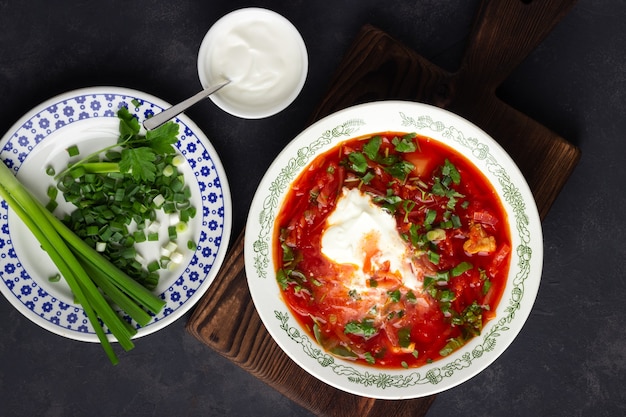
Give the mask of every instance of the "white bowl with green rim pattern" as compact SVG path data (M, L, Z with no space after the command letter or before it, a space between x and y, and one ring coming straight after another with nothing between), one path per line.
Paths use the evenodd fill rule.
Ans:
M408 399L432 395L463 383L492 364L516 338L529 315L539 288L543 263L543 240L540 219L531 191L515 163L502 147L477 126L446 110L420 103L400 101L381 101L354 106L328 116L309 127L294 139L276 158L261 181L250 208L245 237L245 266L249 288L256 308L267 330L284 352L309 374L334 387L353 394L380 399ZM509 276L494 317L483 328L482 333L448 356L418 368L402 369L382 369L361 365L329 354L302 328L283 300L276 280L272 246L274 222L289 186L316 156L351 138L385 131L412 132L438 140L462 154L481 170L497 191L508 217L512 248Z

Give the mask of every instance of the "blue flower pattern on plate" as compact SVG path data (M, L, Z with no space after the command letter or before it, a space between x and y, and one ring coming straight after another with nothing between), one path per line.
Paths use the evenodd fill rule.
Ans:
M214 164L214 159L193 129L177 118L182 133L177 145L188 161L194 173L203 206L198 212L202 217L200 222L202 226L196 252L180 277L159 296L168 303L162 312L154 317L148 326L172 314L197 292L205 281L215 262L215 255L220 248L224 231L224 190L220 186L221 180ZM78 95L71 98L65 98L48 106L23 123L9 138L0 151L0 156L7 166L17 172L31 150L56 130L80 120L99 117L116 117L117 110L124 105L144 119L162 110L160 106L146 100L119 93L112 94L94 93ZM36 315L65 331L95 334L82 309L68 304L54 297L41 288L19 261L12 244L8 222L8 206L3 200L0 204L0 286L6 287L14 297Z

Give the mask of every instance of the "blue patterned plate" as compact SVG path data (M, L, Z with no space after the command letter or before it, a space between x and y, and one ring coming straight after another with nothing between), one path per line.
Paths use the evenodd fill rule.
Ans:
M0 142L0 158L41 201L45 203L47 187L55 182L45 173L46 167L53 166L58 173L66 166L69 158L65 149L77 143L83 156L117 140L119 120L115 114L120 107L126 106L140 121L168 107L168 103L142 92L117 87L93 87L69 92L49 100L33 109L15 124ZM180 168L192 192L192 202L198 213L190 223L186 236L178 236L187 251L183 262L175 269L162 272L159 284L155 291L166 303L165 308L144 327L138 327L137 338L161 329L179 318L196 303L212 283L224 259L231 233L232 210L227 178L215 150L207 138L189 118L182 115L174 120L180 125L178 149L187 161ZM94 342L98 339L82 308L74 302L72 293L64 281L50 282L48 278L57 270L30 232L5 202L0 202L0 290L13 306L33 322L50 331L72 339ZM143 257L150 260L159 256L161 242L148 243L139 249ZM187 239L194 239L198 244L195 252L186 249ZM55 213L69 212L71 207L62 203ZM168 225L165 220L160 227L166 230ZM166 237L168 232L158 234Z
M260 184L252 203L246 227L244 254L248 283L255 306L268 332L291 359L316 378L344 391L372 398L391 399L417 398L438 393L466 381L495 361L513 341L522 328L530 312L538 291L543 263L543 245L541 225L535 202L526 181L513 161L499 145L483 131L462 118L442 109L415 102L387 101L359 105L335 113L312 125L294 139L275 160ZM393 132L412 132L433 138L453 148L464 155L482 171L498 192L507 214L513 248L508 280L494 318L487 323L482 333L448 356L418 368L402 369L382 369L365 366L327 354L305 331L283 301L275 278L273 229L276 215L291 184L316 156L351 138L388 131Z

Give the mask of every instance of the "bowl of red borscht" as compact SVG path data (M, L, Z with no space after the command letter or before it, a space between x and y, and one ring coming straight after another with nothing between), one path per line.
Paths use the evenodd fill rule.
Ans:
M526 181L509 155L481 129L453 113L429 105L402 101L385 101L357 105L326 117L303 131L279 154L260 183L250 209L245 236L245 268L253 302L267 330L284 352L308 373L330 385L353 394L382 399L406 399L431 395L461 384L489 366L515 340L530 312L539 287L543 259L542 230L536 206Z

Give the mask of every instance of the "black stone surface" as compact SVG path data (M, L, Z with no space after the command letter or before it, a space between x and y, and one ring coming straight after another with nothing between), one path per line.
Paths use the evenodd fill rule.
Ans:
M543 223L545 248L544 271L537 301L524 329L508 350L489 368L466 383L439 395L427 416L626 416L626 302L626 223L623 215L626 203L626 1L580 0L568 15L499 89L500 97L583 149L583 158ZM195 60L202 38L213 22L231 10L252 5L273 9L290 19L301 32L309 50L310 73L302 93L293 105L278 115L262 120L243 120L226 114L207 101L186 112L212 140L229 176L234 206L233 237L241 232L256 185L276 154L302 129L325 90L336 66L361 26L367 22L381 28L442 67L454 69L462 52L478 2L465 0L418 0L414 1L336 0L332 2L282 1L190 1L0 0L0 133L4 133L26 112L48 98L75 88L99 85L123 86L148 92L174 104L200 89ZM135 350L121 356L120 366L112 367L98 345L68 340L37 327L0 296L0 416L306 416L311 414L202 344L183 330L188 315L160 332L141 339Z

